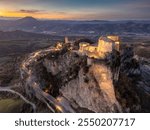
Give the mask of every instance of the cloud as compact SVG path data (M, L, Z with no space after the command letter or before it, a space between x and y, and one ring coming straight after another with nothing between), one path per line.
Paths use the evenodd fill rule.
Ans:
M63 15L69 14L68 13L61 11L53 11L52 13Z
M32 9L30 10L22 9L17 12L24 13L33 13L31 14L36 13L40 13L44 11L45 10L36 10Z
M150 17L150 0L127 0L123 1L117 0L81 0L30 0L0 0L0 16L21 17L28 16L32 16L37 18L62 19L114 19L149 19Z

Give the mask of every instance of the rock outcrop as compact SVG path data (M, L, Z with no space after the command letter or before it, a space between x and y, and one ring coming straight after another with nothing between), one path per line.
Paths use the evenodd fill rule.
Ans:
M121 104L125 112L149 112L150 110L150 102L149 104L150 98L150 64L149 59L145 59L138 56L134 54L133 47L127 47L123 49L121 56L120 72L120 76L118 82L114 85L117 87L115 87L117 95L117 98Z
M44 94L51 95L51 99L53 99L53 104L58 102L58 104L66 107L73 112L150 112L150 103L149 105L150 97L150 91L149 86L150 82L149 77L150 73L149 60L142 59L139 57L134 55L133 47L127 47L123 48L121 54L116 52L114 58L114 55L110 55L107 59L103 60L98 60L90 59L86 56L81 55L75 51L71 50L66 46L61 49L56 51L48 51L52 49L41 50L41 51L33 53L30 58L28 58L29 63L24 70L28 69L28 79L30 79L30 82L25 81L25 76L21 78L23 79L25 84L28 84L26 89L30 90L28 94L32 93L32 96L37 96L36 90L38 90L39 97L42 89ZM31 84L36 85L35 87ZM39 89L36 87L40 87Z

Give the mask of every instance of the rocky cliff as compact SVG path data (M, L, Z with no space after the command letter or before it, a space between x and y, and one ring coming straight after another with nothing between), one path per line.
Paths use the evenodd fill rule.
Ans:
M150 97L150 91L149 87L150 81L149 77L150 73L149 60L142 59L139 57L134 55L133 47L127 47L123 48L121 54L114 58L111 54L107 59L103 60L98 60L90 59L86 56L79 55L76 51L72 51L66 46L59 50L53 49L42 50L38 52L32 54L25 63L29 63L24 66L22 78L27 90L27 94L34 96L43 101L47 103L46 100L47 98L49 101L52 108L51 110L57 111L72 112L150 112L150 103L149 105ZM50 96L48 99L48 94Z
M118 100L121 102L122 106L126 112L149 112L150 110L150 103L149 105L150 97L150 60L142 57L140 57L137 55L135 55L133 47L128 47L124 49L123 50L121 56L120 72L120 76L118 82L115 84L117 93L119 93Z

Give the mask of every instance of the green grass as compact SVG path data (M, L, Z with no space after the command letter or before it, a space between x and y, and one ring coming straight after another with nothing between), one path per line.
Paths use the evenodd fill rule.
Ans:
M19 100L9 99L4 99L0 100L0 113L7 113L20 112L20 109L21 107L24 103L22 100L18 99Z

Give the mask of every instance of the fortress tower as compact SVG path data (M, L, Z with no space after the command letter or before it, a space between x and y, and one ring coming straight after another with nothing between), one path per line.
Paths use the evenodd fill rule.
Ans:
M65 37L64 41L65 43L69 43L69 41L68 37Z
M99 38L98 43L98 51L105 52L112 52L110 51L115 50L119 51L120 49L120 45L119 36L103 36Z
M115 50L119 51L120 49L120 41L119 36L108 36L106 37L114 41L115 43Z
M79 51L85 54L90 57L97 58L103 58L108 54L115 52L113 51L118 51L119 53L120 49L120 45L119 36L103 36L99 38L98 41L98 45L94 44L95 45L90 45L89 43L83 42L82 44L82 42L78 45L80 46Z

